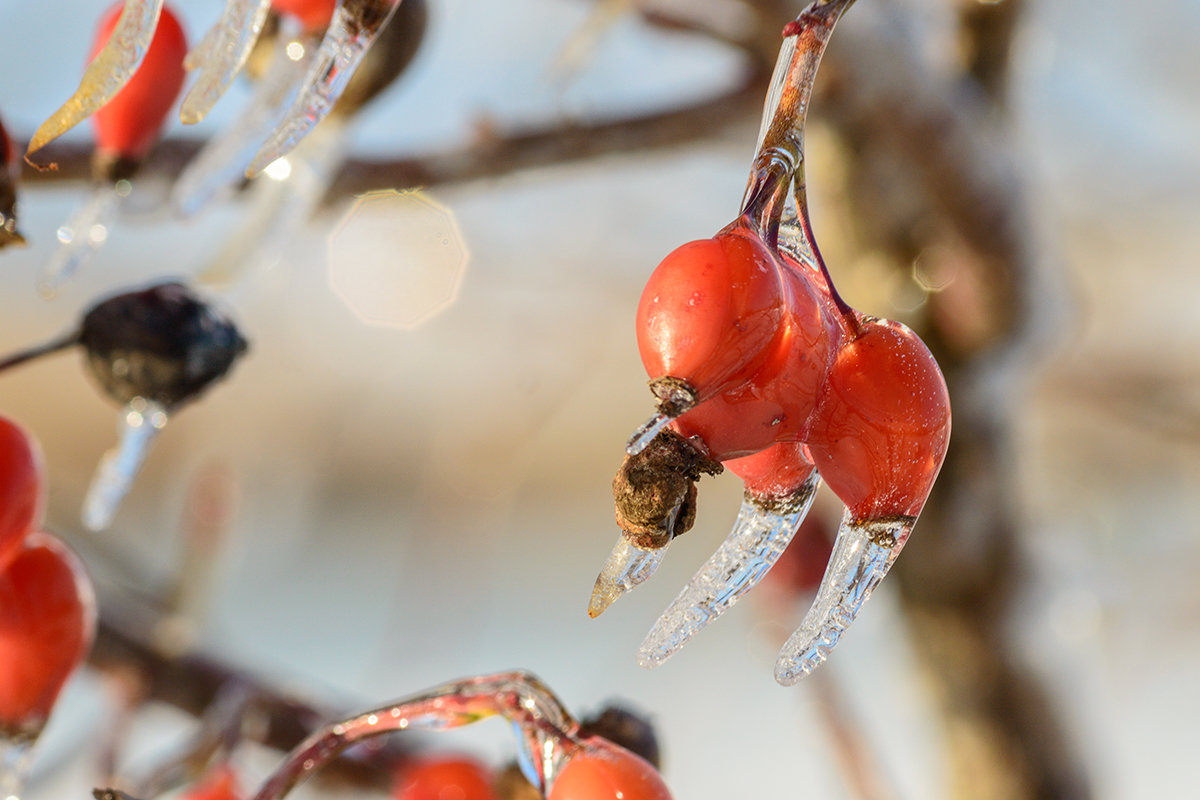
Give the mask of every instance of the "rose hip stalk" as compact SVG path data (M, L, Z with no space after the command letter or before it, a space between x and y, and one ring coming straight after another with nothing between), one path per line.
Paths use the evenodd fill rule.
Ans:
M31 749L48 718L62 686L90 649L95 627L95 604L91 584L79 560L55 537L41 532L28 535L19 551L0 572L0 766L0 790L4 797L16 797L22 788L29 764Z
M77 330L46 344L0 361L0 370L76 345L83 345L89 370L106 395L124 406L118 418L119 447L104 456L86 496L82 522L94 531L107 527L140 468L153 441L175 411L194 400L228 372L248 346L233 322L182 284L166 283L110 297L87 310Z
M58 231L60 246L42 271L38 284L45 295L52 296L60 283L80 268L104 242L118 205L132 191L130 181L157 138L161 128L182 87L185 75L182 61L187 50L184 32L175 14L168 8L156 9L147 44L137 44L144 52L131 76L126 77L113 93L92 109L96 144L93 156L93 173L96 186L87 202ZM122 34L121 26L129 10L128 4L124 13L115 5L101 18L93 45L93 54L100 53L88 69L89 75Z
M447 684L318 730L293 750L263 785L253 800L280 800L308 773L319 768L343 750L368 738L399 730L447 730L496 715L510 721L518 737L521 768L527 779L550 800L670 800L671 795L655 768L639 757L601 737L586 735L560 702L537 678L523 671L478 677Z

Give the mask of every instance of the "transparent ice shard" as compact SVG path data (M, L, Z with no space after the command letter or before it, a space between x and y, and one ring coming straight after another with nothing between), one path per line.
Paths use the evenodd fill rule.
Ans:
M55 296L60 285L71 277L83 266L87 264L107 239L121 201L130 191L131 187L128 181L122 179L115 187L99 186L94 189L88 199L57 231L56 235L60 244L43 267L38 278L38 289L44 297L51 298Z
M185 64L190 68L198 68L200 74L181 104L180 119L186 125L200 122L228 88L244 64L262 30L270 5L270 0L227 0L222 16L194 51L195 59L190 52Z
M290 152L332 109L379 32L392 16L399 5L399 0L339 0L314 62L305 78L303 90L295 100L283 120L259 150L246 171L247 177L255 177L273 162Z
M87 68L75 93L37 129L28 146L27 156L43 147L90 115L114 97L133 75L146 53L154 34L163 5L163 0L125 0L122 12L109 40Z
M631 544L623 535L618 540L596 580L589 603L588 613L591 618L598 617L617 599L626 592L651 577L660 565L667 548L647 549Z
M649 669L659 666L680 649L695 635L731 607L763 578L787 547L810 509L820 479L815 470L797 492L782 505L777 499L766 501L747 494L731 532L660 617L640 646L637 658L640 666Z
M631 456L635 456L644 450L657 435L669 425L676 418L667 414L659 413L650 418L637 427L626 444L626 453Z
M775 669L775 678L781 685L792 685L817 668L826 658L895 561L915 523L914 517L897 517L853 522L847 510L839 529L830 560L815 599L800 626L781 648Z
M27 780L33 756L32 748L38 738L36 733L18 732L0 737L0 798L7 800L18 800Z
M234 123L213 138L188 164L172 188L171 203L177 214L184 218L191 217L215 197L244 179L245 170L252 158L260 141L281 117L288 102L295 93L316 50L314 38L306 37L298 40L281 40L279 50L271 60L267 71L257 83L250 103Z
M289 154L272 163L261 178L251 188L243 224L222 242L220 249L210 264L198 277L208 284L226 284L256 267L273 265L318 206L345 157L345 122L337 118L331 118Z
M82 522L89 530L98 531L107 528L131 486L158 434L168 421L168 412L162 405L142 398L134 398L121 412L118 426L119 444L103 456L84 500Z
M579 726L552 692L536 677L524 672L511 672L453 682L319 729L293 750L268 778L252 800L279 800L309 773L321 767L347 748L365 739L399 730L448 730L496 716L512 722L521 745L519 762L527 778L542 794L549 787L565 762L576 749Z

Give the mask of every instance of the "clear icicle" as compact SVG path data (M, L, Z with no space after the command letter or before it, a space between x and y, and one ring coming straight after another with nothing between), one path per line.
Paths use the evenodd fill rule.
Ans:
M117 447L107 452L101 460L85 498L82 515L83 524L90 530L97 531L105 529L111 522L119 505L128 492L156 437L168 421L168 412L161 404L135 397L123 410L119 418L119 441Z
M294 239L296 232L310 217L324 195L344 158L344 121L332 117L292 153L274 162L250 190L251 198L244 222L231 236L227 237L209 267L203 270L198 277L204 283L225 285L256 266L273 264Z
M197 43L186 53L183 63L185 70L190 72L201 68L209 58L221 37L221 27L219 23L209 28Z
M282 116L285 106L294 94L316 49L314 39L284 40L265 74L257 83L251 102L234 123L212 139L188 164L171 190L171 204L179 216L186 218L193 216L219 194L240 182L259 142Z
M27 780L33 757L33 749L37 736L23 733L19 733L13 736L0 738L0 797L4 800L18 800Z
M92 192L87 202L82 206L62 225L58 228L56 236L60 244L43 267L38 278L38 289L44 297L51 298L55 296L60 285L69 279L83 266L89 262L96 252L107 240L111 226L121 201L130 193L131 186L128 180L121 180L114 187L98 186Z
M549 689L535 677L523 671L479 677L447 684L319 729L293 750L268 778L252 800L279 800L309 773L319 768L350 746L369 738L399 730L448 730L495 716L502 717L512 722L522 746L519 761L526 776L539 791L544 793L575 748L579 726Z
M399 0L340 0L336 8L314 62L305 78L304 89L293 103L284 119L257 153L246 171L247 177L255 177L275 161L288 153L330 112L382 27L387 24L399 4Z
M601 614L624 593L651 577L660 565L667 548L648 549L637 547L622 536L616 544L596 580L588 608L589 617L595 618Z
M800 626L781 648L775 669L775 678L781 685L792 685L817 668L826 658L895 561L914 525L916 518L902 517L854 522L847 512L839 529L830 560L815 599Z
M28 146L27 155L40 149L74 126L111 100L130 79L146 54L154 34L163 5L163 0L125 0L123 9L111 37L87 68L75 93L37 129Z
M244 64L262 30L270 5L270 0L226 0L222 17L202 40L196 58L190 57L186 64L191 68L199 67L200 74L181 104L180 119L185 124L195 124L203 119L228 88Z
M657 436L663 430L676 418L660 413L648 419L635 430L628 441L626 447L626 453L631 456L635 456L644 450Z
M763 578L787 547L810 509L820 479L815 470L797 492L788 500L785 508L780 508L776 499L768 507L759 499L747 494L733 528L722 544L694 576L659 618L640 646L637 658L639 666L648 669L660 666L700 631L731 607Z

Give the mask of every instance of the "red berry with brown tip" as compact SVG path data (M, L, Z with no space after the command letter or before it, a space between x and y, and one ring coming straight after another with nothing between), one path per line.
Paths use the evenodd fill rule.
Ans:
M950 407L946 386L938 365L922 341L904 325L884 320L861 318L858 336L846 340L838 351L814 419L813 433L808 440L809 448L821 477L845 504L854 518L859 520L898 515L916 516L922 507L942 464L950 434Z

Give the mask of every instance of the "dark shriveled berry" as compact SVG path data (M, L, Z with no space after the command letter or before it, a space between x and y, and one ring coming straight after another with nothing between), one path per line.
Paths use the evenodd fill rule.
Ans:
M112 297L93 307L83 318L79 340L86 350L88 366L105 392L122 405L137 397L156 402L170 409L196 398L212 384L226 374L249 346L233 322L182 284L171 282Z

